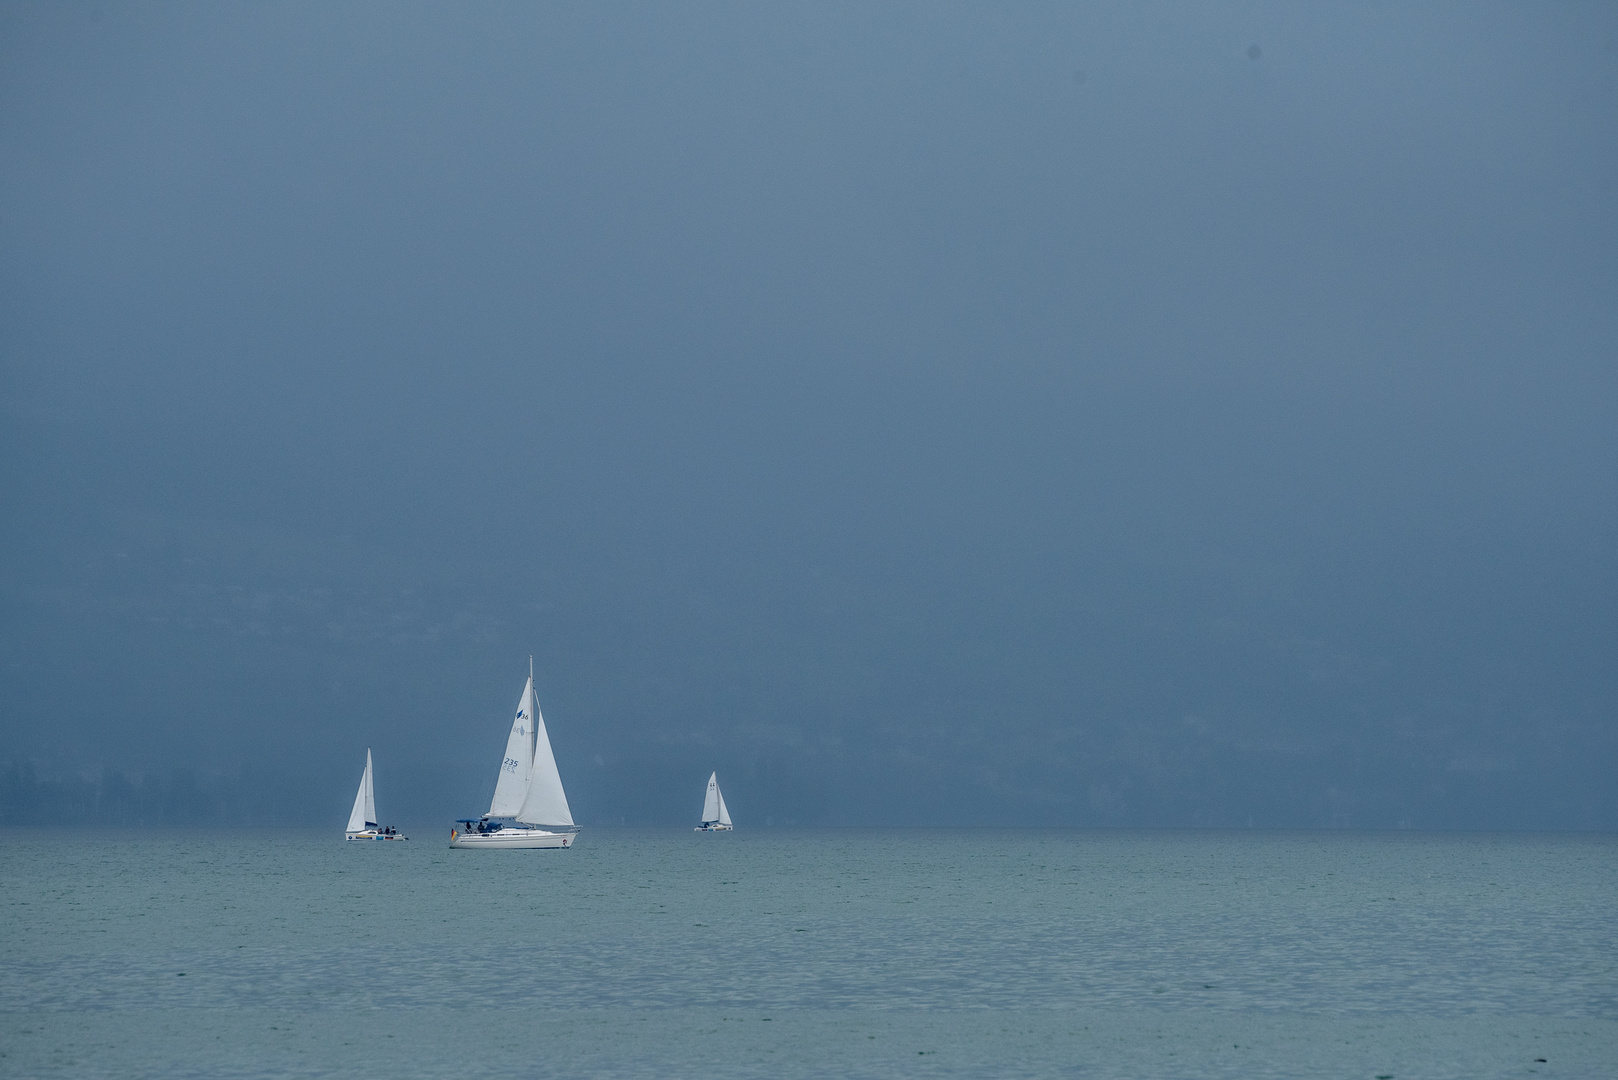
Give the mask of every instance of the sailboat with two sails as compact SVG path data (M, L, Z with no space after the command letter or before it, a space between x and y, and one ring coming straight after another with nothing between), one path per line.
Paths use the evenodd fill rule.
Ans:
M366 763L346 831L346 839L351 841L364 840L407 840L392 827L380 827L377 822L374 794L373 766L370 748L367 748Z
M479 818L458 819L457 824L465 828L452 829L450 847L458 848L542 849L549 848L570 848L578 832L570 811L543 720L535 696L531 657L530 672L513 720L489 811Z
M717 773L713 772L708 783L704 805L702 823L694 829L701 832L731 831L734 827L717 780Z

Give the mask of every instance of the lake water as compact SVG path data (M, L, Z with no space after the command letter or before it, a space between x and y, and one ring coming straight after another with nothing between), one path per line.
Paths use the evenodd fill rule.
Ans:
M410 843L345 844L339 831L0 831L0 1076L769 1077L1417 1077L1618 1076L1618 836L975 830L751 829L731 834L591 827L572 851L450 851L445 828L414 833Z

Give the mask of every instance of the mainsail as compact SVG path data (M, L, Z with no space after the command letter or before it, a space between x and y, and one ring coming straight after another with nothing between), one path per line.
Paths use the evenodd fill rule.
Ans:
M717 823L728 826L732 824L730 817L717 781L717 774L715 771L710 777L707 788L702 818L703 824Z
M347 827L348 832L353 833L377 827L373 783L373 772L371 752L368 747L366 764Z
M517 817L523 808L529 789L534 757L534 735L537 719L532 676L530 676L519 703L498 777L495 792L488 813L488 817ZM548 761L550 756L547 740L545 753ZM551 773L556 774L553 760L550 765Z
M531 773L524 802L515 816L519 823L552 826L574 826L573 820L554 757L543 718L532 696L532 677L530 677L527 699L531 707L534 742Z

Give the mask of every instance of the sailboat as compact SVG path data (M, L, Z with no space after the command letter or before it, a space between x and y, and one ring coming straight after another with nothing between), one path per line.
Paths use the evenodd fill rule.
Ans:
M717 773L713 772L708 782L704 805L702 823L694 830L712 832L733 830L733 825L717 781Z
M374 796L372 756L368 747L366 763L346 831L346 840L407 840L392 827L382 828L377 824Z
M490 809L481 818L456 820L465 829L452 829L450 846L469 848L569 848L577 834L546 731L546 727L535 698L531 657L530 672L513 720Z

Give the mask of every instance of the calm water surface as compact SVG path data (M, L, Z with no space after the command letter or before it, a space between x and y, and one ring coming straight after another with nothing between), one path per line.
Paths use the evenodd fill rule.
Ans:
M1618 1076L1618 837L1588 836L968 830L742 830L732 834L591 828L570 852L450 851L445 830L418 831L408 844L345 844L339 832L4 831L0 981L0 1075L35 1076L605 1076Z

